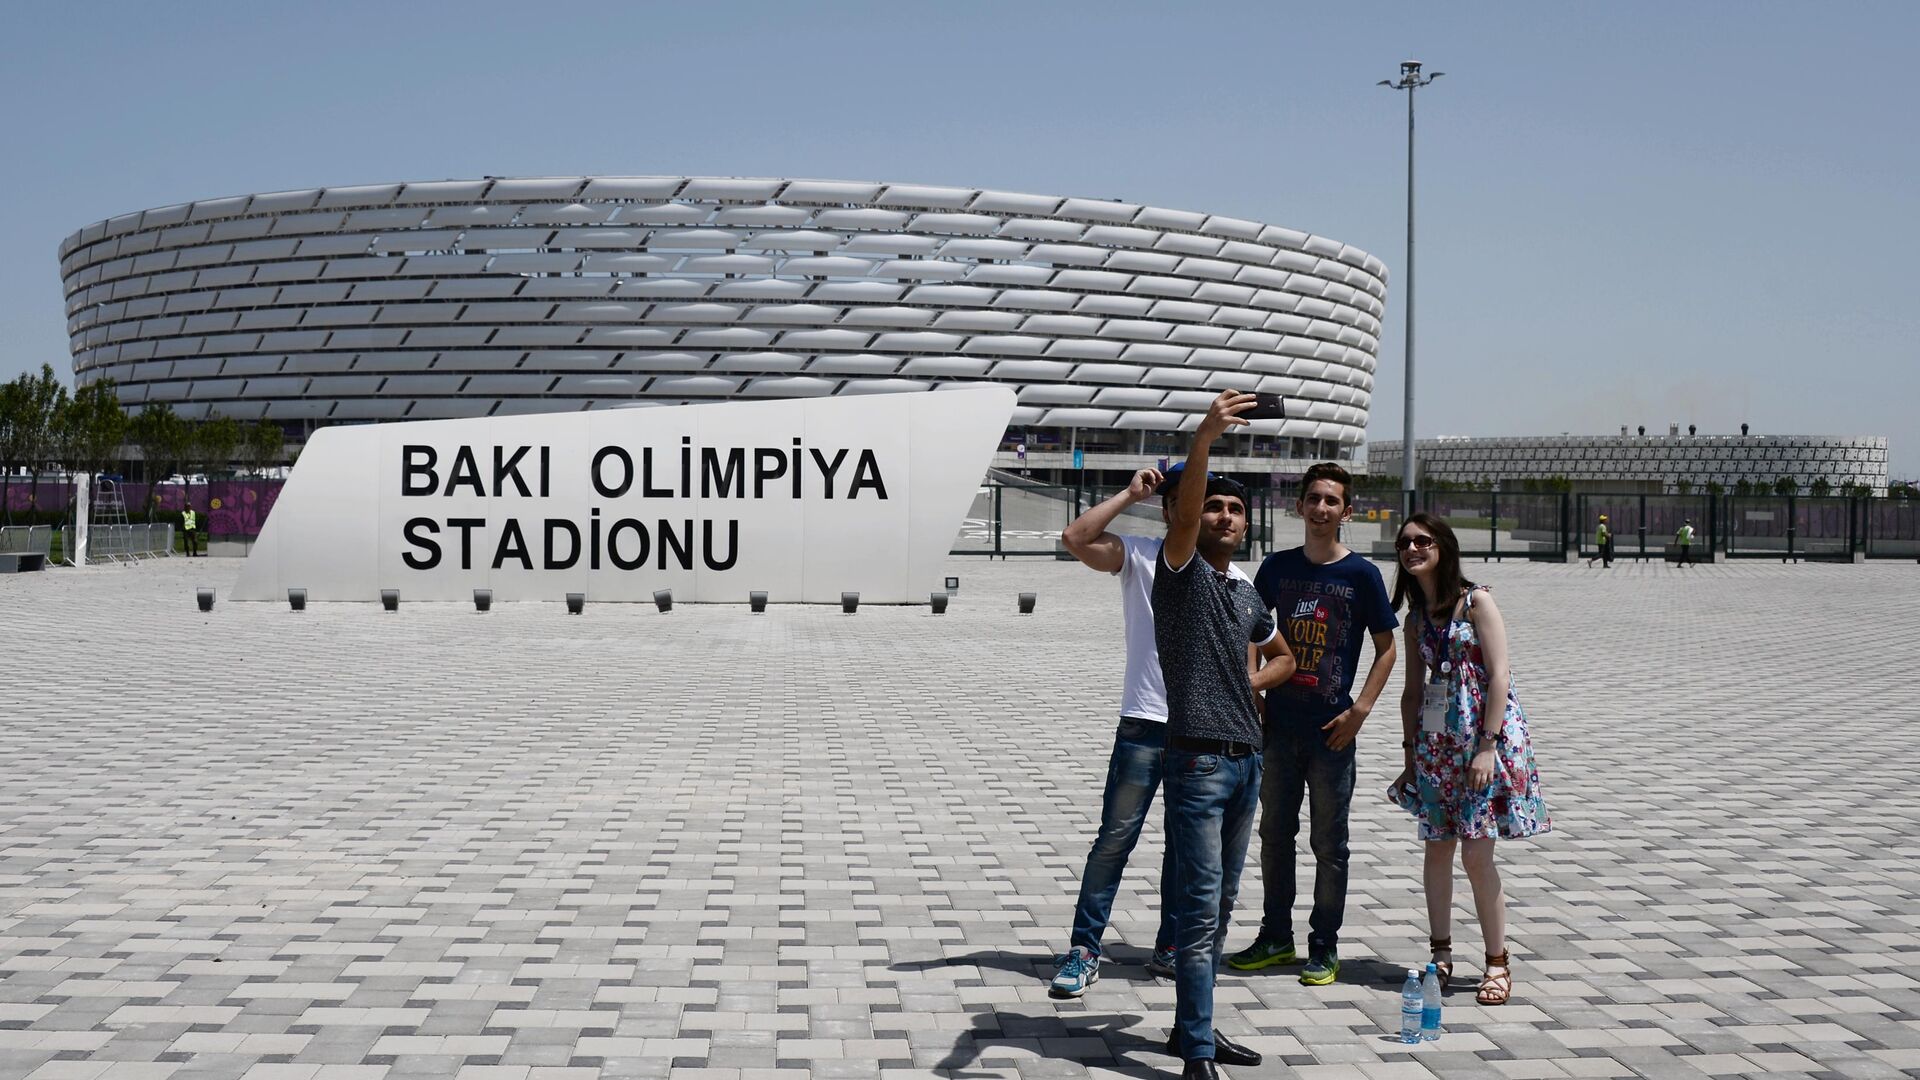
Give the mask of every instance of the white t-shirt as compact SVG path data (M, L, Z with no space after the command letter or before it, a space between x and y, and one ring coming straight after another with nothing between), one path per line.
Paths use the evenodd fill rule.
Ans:
M1159 554L1164 542L1162 538L1120 535L1124 551L1122 566L1117 572L1121 583L1127 660L1120 716L1166 722L1168 715L1167 697L1155 639L1151 600L1153 580ZM1237 565L1231 565L1230 575L1245 580L1246 576Z

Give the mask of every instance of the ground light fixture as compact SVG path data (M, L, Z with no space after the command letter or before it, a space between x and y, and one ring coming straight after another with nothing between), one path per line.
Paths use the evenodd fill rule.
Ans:
M960 580L958 576L947 576L944 583L946 591L950 594L957 593L959 586Z
M860 594L856 591L846 591L841 593L841 604L843 613L851 615L857 612Z
M930 604L932 614L938 615L946 613L950 594L941 591L936 591L930 594Z
M586 598L585 594L581 592L568 592L566 596L566 607L569 614L576 615L582 615Z
M307 590L303 588L288 588L287 595L290 609L297 612L306 610Z
M1028 615L1033 614L1037 600L1037 592L1021 592L1018 597L1018 610L1020 614Z
M387 612L396 612L398 607L400 598L399 589L381 589L380 594L382 607Z
M654 592L653 598L658 610L663 613L670 612L673 606L672 589L662 589Z
M473 600L476 611L484 613L490 610L493 597L491 589L473 589Z
M198 609L202 612L209 612L213 609L215 597L215 589L203 587L196 589L196 598Z
M750 591L749 596L750 610L755 613L764 613L768 602L768 591Z

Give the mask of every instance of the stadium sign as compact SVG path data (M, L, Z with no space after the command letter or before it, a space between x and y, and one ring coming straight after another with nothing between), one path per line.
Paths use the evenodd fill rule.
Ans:
M651 601L656 590L671 589L677 600L738 602L763 589L773 602L839 603L842 592L858 591L865 603L917 602L939 586L947 553L1015 406L1012 390L983 387L938 392L714 404L323 428L309 440L234 588L234 600L277 600L302 587L309 601L375 601L382 589L399 589L404 600L468 601L476 588L491 589L495 600L559 600L572 591L602 601Z

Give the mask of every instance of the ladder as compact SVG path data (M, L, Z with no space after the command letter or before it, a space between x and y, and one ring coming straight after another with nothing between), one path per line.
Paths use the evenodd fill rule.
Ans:
M127 514L119 477L103 475L98 478L89 513L91 530L99 530L90 537L88 554L89 558L117 561L134 561L136 557L131 550Z

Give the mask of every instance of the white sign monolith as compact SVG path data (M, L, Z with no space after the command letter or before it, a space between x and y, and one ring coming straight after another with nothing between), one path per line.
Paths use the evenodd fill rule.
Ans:
M863 604L919 601L940 586L943 564L1013 410L1015 394L1002 386L948 391L545 414L323 428L308 441L233 589L233 600L279 600L289 587L306 588L309 602L378 600L381 589L398 589L407 601L470 601L473 588L491 588L495 600L563 600L568 592L584 592L592 602L651 601L657 589L672 589L675 600L745 602L750 591L765 590L772 602L839 603L843 592L860 592Z

